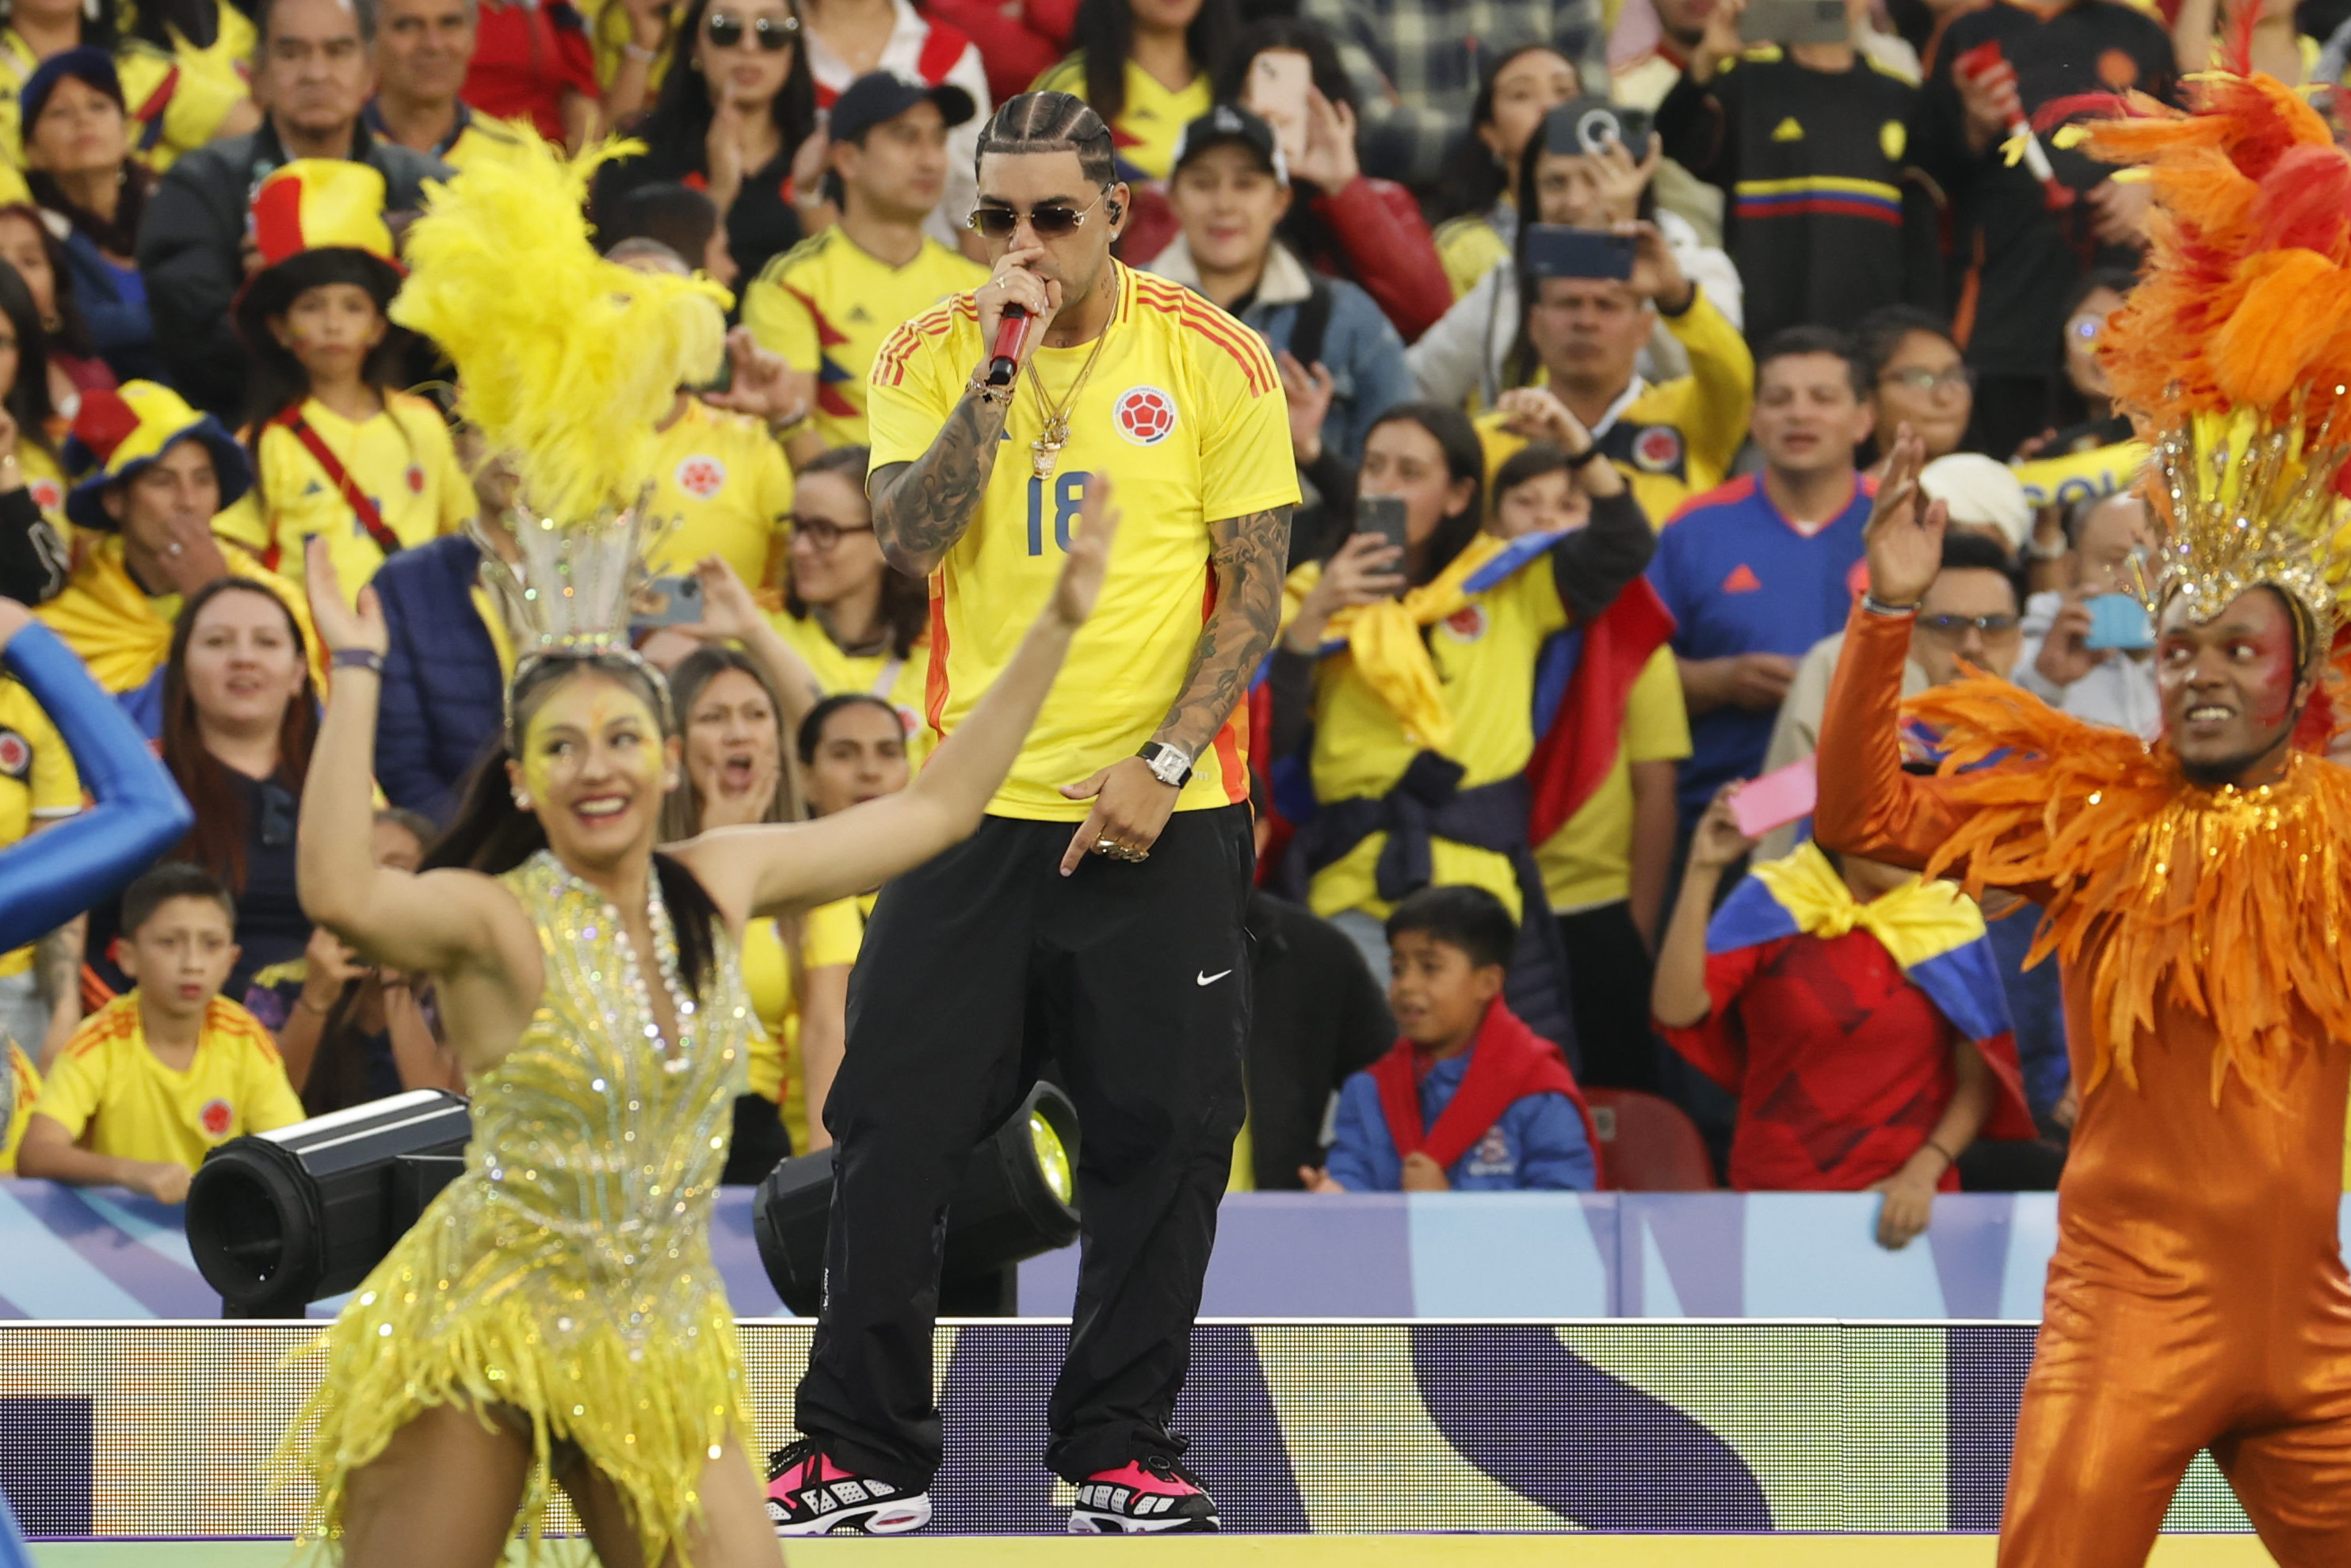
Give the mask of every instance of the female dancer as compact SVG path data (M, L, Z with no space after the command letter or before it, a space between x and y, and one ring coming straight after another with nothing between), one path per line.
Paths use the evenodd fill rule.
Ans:
M661 681L613 635L526 656L509 689L509 727L421 875L372 865L367 849L376 680L386 632L371 591L348 609L321 546L313 541L308 581L340 676L301 803L299 879L306 905L321 924L385 964L431 974L476 1100L467 1167L363 1284L324 1343L329 1364L305 1460L347 1563L495 1564L522 1504L534 1538L550 1479L569 1495L606 1565L777 1563L778 1550L746 1452L753 1429L730 1312L707 1250L707 1224L742 1075L749 1014L735 956L744 925L841 898L920 863L971 833L1012 761L1100 588L1116 516L1097 483L1052 599L991 693L907 790L815 822L723 828L655 854L662 797L678 783L681 752Z

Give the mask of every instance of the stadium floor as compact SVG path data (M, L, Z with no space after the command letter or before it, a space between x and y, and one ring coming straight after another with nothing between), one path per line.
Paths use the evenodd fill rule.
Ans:
M1147 1560L1149 1568L1554 1568L1562 1559L1562 1536L1464 1536L1439 1537L1267 1536L1138 1542L1072 1539L945 1537L903 1541L812 1541L789 1545L790 1568L1095 1568ZM1581 1568L1992 1568L1995 1544L1990 1537L1781 1537L1583 1536L1574 1541L1573 1562ZM267 1542L81 1542L35 1546L37 1568L286 1568L287 1543ZM2151 1568L2260 1568L2273 1560L2251 1537L2165 1537L2150 1560ZM567 1565L588 1561L577 1544L557 1544L543 1561Z

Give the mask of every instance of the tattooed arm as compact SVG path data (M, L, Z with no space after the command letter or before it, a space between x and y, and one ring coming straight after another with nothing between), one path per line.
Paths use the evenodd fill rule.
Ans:
M1216 605L1203 625L1184 686L1153 739L1178 747L1196 762L1243 699L1278 631L1292 508L1285 506L1211 523L1211 566L1216 577ZM1073 836L1061 865L1067 875L1105 839L1134 859L1148 852L1175 810L1179 792L1162 783L1141 758L1130 757L1063 790L1071 799L1093 798L1093 810Z
M993 471L1009 403L991 402L967 391L951 412L937 438L919 459L876 469L869 486L875 535L890 565L918 579L935 570L974 518Z

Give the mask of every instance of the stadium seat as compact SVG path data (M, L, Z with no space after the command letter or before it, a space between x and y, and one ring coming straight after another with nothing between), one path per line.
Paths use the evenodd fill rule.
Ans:
M1693 1191L1715 1189L1717 1184L1702 1137L1693 1122L1681 1109L1659 1096L1635 1091L1593 1088L1584 1091L1601 1142L1604 1191Z

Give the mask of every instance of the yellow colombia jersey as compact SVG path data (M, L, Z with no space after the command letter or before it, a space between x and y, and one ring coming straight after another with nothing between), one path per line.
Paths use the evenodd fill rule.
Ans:
M783 357L794 370L816 375L814 425L827 446L858 445L866 440L867 375L874 358L890 331L955 293L977 288L988 277L988 268L926 236L915 258L897 268L864 251L836 224L774 259L743 294L742 319L761 346Z
M12 1107L5 1121L0 1121L0 1176L14 1175L16 1158L26 1124L42 1088L41 1079L26 1052L12 1043L0 1040L0 1074L7 1074L12 1081L13 1095L0 1095L0 1102Z
M1185 128L1213 108L1212 83L1204 72L1181 89L1171 91L1130 58L1123 68L1125 104L1111 126L1120 178L1164 181L1169 177L1176 145ZM1085 57L1082 50L1075 52L1040 74L1029 90L1058 90L1085 99Z
M1464 766L1463 789L1494 783L1522 772L1535 746L1532 721L1536 657L1544 640L1569 624L1547 553L1491 588L1470 596L1465 608L1426 630L1431 660L1455 722L1455 742L1444 754ZM1387 795L1422 747L1408 738L1396 715L1355 670L1353 654L1342 651L1321 659L1316 668L1311 777L1315 799L1324 801ZM1376 896L1375 863L1386 835L1375 832L1312 878L1309 904L1322 916L1358 908L1384 917L1389 906ZM1477 884L1497 894L1518 918L1524 900L1506 856L1437 838L1431 847L1433 883Z
M1689 497L1720 486L1747 435L1752 408L1754 363L1744 339L1699 288L1681 317L1659 316L1687 353L1691 373L1663 383L1635 382L1612 421L1599 430L1598 444L1625 477L1653 527L1663 527ZM1475 422L1485 452L1488 494L1501 465L1526 444L1525 439L1502 428L1503 414L1489 412Z
M405 549L420 545L462 526L476 510L475 494L455 453L452 438L438 409L426 399L396 392L387 394L384 411L355 424L312 398L301 403L300 415ZM272 423L260 434L258 487L214 520L215 535L247 548L261 562L293 582L303 580L306 540L315 534L327 537L340 586L350 601L383 562L385 552L361 523L337 481L292 430Z
M890 655L852 655L842 653L813 615L800 618L778 612L769 617L779 633L810 666L825 695L858 692L883 697L895 706L907 729L907 752L910 764L918 768L935 742L924 717L925 693L929 662L929 642L926 634L903 661Z
M127 129L133 158L160 173L182 154L212 141L231 111L249 97L242 78L233 69L224 71L217 49L174 54L134 38L119 43L112 53L131 120ZM32 49L12 27L0 32L0 152L12 165L24 167L19 95L40 63ZM250 23L245 36L250 59ZM225 5L220 8L225 15L235 8Z
M81 808L83 791L68 749L28 690L14 679L0 679L0 849L25 838L36 823L74 816ZM33 948L29 944L0 957L0 977L17 975L32 966Z
M1096 343L1039 350L1015 391L1002 449L971 525L931 578L931 650L925 713L934 731L950 734L1008 662L1051 592L1092 474L1109 473L1123 518L1102 594L1007 781L988 808L994 815L1034 820L1082 821L1092 802L1063 798L1059 789L1134 753L1160 727L1181 692L1213 593L1209 524L1295 504L1299 497L1282 391L1270 352L1257 334L1186 288L1117 266L1115 311L1099 357L1069 416L1071 436L1048 479L1034 478L1029 448L1045 425L1032 381L1056 403L1069 396ZM961 296L899 329L874 364L871 415L874 468L918 458L936 437L983 355L974 298ZM1198 759L1178 810L1210 808L1247 800L1246 713L1238 710Z
M747 924L739 959L745 988L761 1030L747 1042L748 1091L776 1103L795 1152L807 1152L811 1114L806 1103L806 1079L799 1051L800 1000L796 977L819 969L853 965L859 953L872 895L839 900L807 912L802 917L799 952L796 964L774 919L757 919Z
M747 415L716 410L690 396L681 417L656 436L652 507L654 517L679 519L653 548L650 563L657 574L683 573L705 555L723 556L746 583L757 588L768 581L780 557L792 504L792 474L780 446L761 423Z
M165 1067L145 1045L136 989L109 1003L85 1021L60 1053L43 1089L39 1109L91 1152L110 1156L183 1164L193 1170L210 1149L235 1136L266 1132L301 1121L304 1114L268 1030L244 1008L221 997L212 1000L193 1060L185 1072Z
M1633 763L1681 760L1690 755L1691 742L1677 664L1669 646L1656 650L1629 691L1619 747L1610 772L1572 818L1534 851L1552 910L1564 914L1618 902L1629 897L1635 805L1630 768Z

